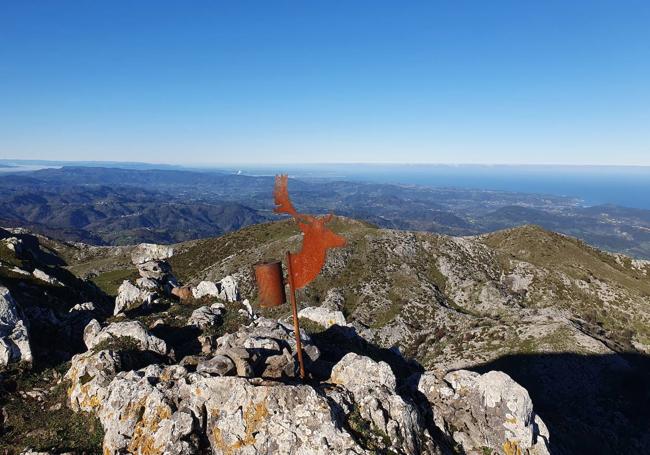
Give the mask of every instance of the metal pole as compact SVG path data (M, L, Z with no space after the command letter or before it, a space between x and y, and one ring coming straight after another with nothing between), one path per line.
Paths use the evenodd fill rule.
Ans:
M295 336L297 348L297 354L299 363L300 377L303 381L305 378L305 373L302 352L302 346L301 341L297 307L293 277L291 263L291 253L287 252L286 256L287 260L288 275L290 290L290 299L292 310Z

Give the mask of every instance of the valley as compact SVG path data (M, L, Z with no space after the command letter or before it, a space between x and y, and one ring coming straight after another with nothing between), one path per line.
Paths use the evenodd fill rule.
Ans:
M173 169L133 169L90 167L64 167L3 175L0 179L0 225L25 227L62 240L73 240L99 245L122 245L143 242L171 243L223 234L245 226L274 219L270 209L273 178L248 176L216 171L189 171ZM556 196L456 188L440 188L316 179L294 180L291 184L294 200L305 212L316 213L330 212L366 221L383 228L423 231L451 235L475 235L528 224L533 224L579 238L592 245L611 252L620 252L639 259L650 258L650 211L610 205L586 207L577 199Z

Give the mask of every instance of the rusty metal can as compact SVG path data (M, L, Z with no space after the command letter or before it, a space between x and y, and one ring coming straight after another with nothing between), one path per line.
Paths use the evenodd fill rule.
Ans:
M281 261L270 261L257 263L253 267L258 290L258 300L261 307L266 308L279 306L286 301L286 297L283 279L282 265Z

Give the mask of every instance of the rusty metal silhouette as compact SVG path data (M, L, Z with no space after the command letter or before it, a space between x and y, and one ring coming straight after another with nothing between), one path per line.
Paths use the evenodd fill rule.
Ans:
M328 249L345 246L346 242L345 238L335 233L325 226L334 217L330 214L320 217L298 213L290 200L288 192L288 175L276 175L274 195L276 207L275 213L285 213L293 216L303 234L303 245L299 252L291 255L291 262L292 278L296 289L301 289L314 279L320 272L325 262Z

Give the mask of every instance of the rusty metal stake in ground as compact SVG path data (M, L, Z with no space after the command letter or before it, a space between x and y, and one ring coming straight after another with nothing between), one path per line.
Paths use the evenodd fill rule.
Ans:
M305 380L305 371L304 367L302 347L299 323L293 276L291 262L291 253L287 251L286 256L288 267L288 273L290 292L290 300L292 309L292 313L294 325L294 329L296 344L296 348L299 365L300 379Z
M335 233L325 225L333 219L333 214L320 217L298 213L291 202L288 192L288 175L277 175L275 181L274 196L276 213L284 213L292 215L303 235L302 247L298 253L294 254L287 252L286 258L290 288L290 298L291 302L297 353L301 379L305 379L305 374L296 299L296 290L304 287L314 279L320 272L325 262L328 249L336 247L343 247L346 243L345 238Z

